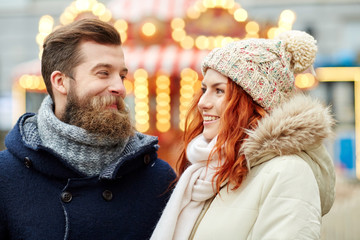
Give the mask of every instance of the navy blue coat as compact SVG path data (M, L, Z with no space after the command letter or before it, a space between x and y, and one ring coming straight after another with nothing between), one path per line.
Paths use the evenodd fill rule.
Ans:
M48 240L67 239L79 240L83 239L90 240L101 239L105 240L118 239L144 240L149 238L170 195L169 185L175 178L174 172L167 163L157 158L157 141L143 144L141 138L146 136L138 133L135 138L136 143L139 147L137 151L127 155L111 170L105 171L96 177L85 177L67 165L64 160L49 150L41 146L30 146L23 141L19 125L32 114L25 114L7 136L5 142L7 149L0 153L0 239Z

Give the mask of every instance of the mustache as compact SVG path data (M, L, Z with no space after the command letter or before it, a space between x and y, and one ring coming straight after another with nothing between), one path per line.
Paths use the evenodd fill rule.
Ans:
M90 103L92 107L97 108L106 108L106 107L111 105L116 104L117 107L119 111L126 112L128 112L125 102L122 97L115 96L111 95L107 96L96 96L91 99Z

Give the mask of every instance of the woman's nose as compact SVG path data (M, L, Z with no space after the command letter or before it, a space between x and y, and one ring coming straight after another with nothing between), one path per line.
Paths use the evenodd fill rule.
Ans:
M201 97L198 103L198 108L201 109L210 109L212 106L211 100L210 102L209 99L206 93L204 93Z

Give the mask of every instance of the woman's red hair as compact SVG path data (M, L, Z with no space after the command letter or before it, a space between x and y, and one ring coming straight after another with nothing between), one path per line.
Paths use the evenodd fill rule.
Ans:
M252 98L239 86L228 78L225 101L226 105L221 121L217 141L207 161L211 160L213 155L223 156L224 163L218 168L214 177L216 191L219 192L222 185L227 180L233 185L233 189L238 189L248 172L248 168L245 157L239 151L243 142L248 137L244 129L252 129L256 127L258 122L266 113L264 109L252 100ZM197 105L203 92L196 93L196 95L189 109L185 123L185 128L183 137L184 143L177 165L177 171L180 177L190 164L186 156L186 149L191 140L203 132L203 120L201 114L198 109Z

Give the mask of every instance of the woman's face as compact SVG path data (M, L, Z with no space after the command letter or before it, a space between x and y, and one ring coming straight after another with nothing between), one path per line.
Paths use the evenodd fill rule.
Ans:
M225 95L226 91L228 82L228 78L218 72L214 70L209 68L206 73L202 82L202 91L203 93L198 103L198 108L203 118L203 124L204 128L203 131L203 135L206 140L210 141L217 135L220 128L220 120L222 116L225 109L225 103L224 105Z

